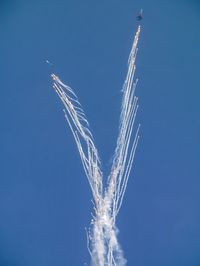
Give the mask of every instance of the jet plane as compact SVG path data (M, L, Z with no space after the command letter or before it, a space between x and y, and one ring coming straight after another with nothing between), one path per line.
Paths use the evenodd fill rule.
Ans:
M137 21L141 21L143 18L143 9L141 9L139 13L136 17L136 19Z

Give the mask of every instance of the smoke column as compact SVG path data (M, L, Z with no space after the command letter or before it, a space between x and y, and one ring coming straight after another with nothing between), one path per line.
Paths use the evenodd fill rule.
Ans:
M128 69L126 78L122 90L123 94L120 118L119 132L110 174L106 186L103 186L103 174L101 170L101 164L97 149L95 146L93 137L89 127L88 121L75 93L70 87L66 85L54 74L51 75L53 80L53 87L58 95L64 106L64 114L74 137L80 156L84 170L90 185L93 197L94 210L91 222L91 228L87 234L88 238L88 247L91 257L91 264L94 266L122 266L126 265L126 261L123 255L123 252L118 241L117 236L116 218L121 206L129 177L139 138L139 126L136 127L134 138L132 135L133 129L138 108L138 99L135 95L135 89L138 81L134 81L135 68L136 70L135 62L138 48L137 47L140 31L139 25L134 39L128 62Z

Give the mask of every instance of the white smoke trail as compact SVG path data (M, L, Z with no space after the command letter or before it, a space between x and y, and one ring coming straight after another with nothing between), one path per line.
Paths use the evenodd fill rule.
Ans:
M127 263L124 258L123 253L117 238L116 217L120 209L123 199L139 138L139 125L136 131L135 137L132 140L132 133L138 108L138 99L135 95L135 88L138 83L133 81L136 67L135 63L137 52L137 47L140 31L139 25L134 39L128 62L128 70L126 79L123 88L123 95L120 119L119 133L110 175L109 174L107 186L103 189L103 175L100 166L100 160L97 149L94 143L93 137L89 129L89 124L82 108L75 93L70 87L66 85L54 74L52 74L53 86L59 97L63 103L65 108L64 110L65 116L72 132L78 148L85 173L88 179L92 191L94 202L94 211L93 218L91 222L91 230L88 235L88 248L90 253L93 266L123 266Z

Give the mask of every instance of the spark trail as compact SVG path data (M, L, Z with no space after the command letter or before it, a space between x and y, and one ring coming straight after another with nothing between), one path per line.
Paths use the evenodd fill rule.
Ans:
M135 89L138 81L134 81L135 68L136 70L135 62L138 48L137 47L140 31L140 25L135 35L128 62L128 69L126 78L122 90L123 94L120 118L119 133L110 174L108 178L107 186L103 187L103 174L101 170L101 164L97 149L95 146L93 137L89 128L89 124L81 105L76 95L72 89L61 81L58 76L52 73L53 86L64 106L64 113L75 140L78 149L85 173L88 179L92 191L94 206L93 218L91 224L91 229L88 234L88 247L91 257L91 264L94 266L124 266L126 262L117 238L116 218L121 206L129 177L139 138L139 125L133 138L132 133L138 108L138 99L135 95Z

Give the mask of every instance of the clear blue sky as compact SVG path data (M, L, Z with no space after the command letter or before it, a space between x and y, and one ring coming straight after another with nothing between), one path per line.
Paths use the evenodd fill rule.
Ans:
M137 89L140 106L138 118L142 125L140 142L135 162L122 208L117 221L120 230L119 237L129 266L200 266L200 138L200 77L199 73L200 51L200 3L196 0L140 0L85 0L70 0L16 1L6 0L0 2L0 71L1 75L0 106L0 121L1 125L0 154L0 266L77 266L90 261L86 245L85 227L89 225L92 207L90 190L82 168L72 135L65 121L62 111L62 106L51 86L50 73L54 70L61 79L74 88L86 113L102 159L103 170L108 173L117 135L121 96L120 92L126 73L128 55L137 26L135 18L140 8L144 8L144 17L139 45L136 76L140 79ZM44 62L47 58L55 64L53 69Z

